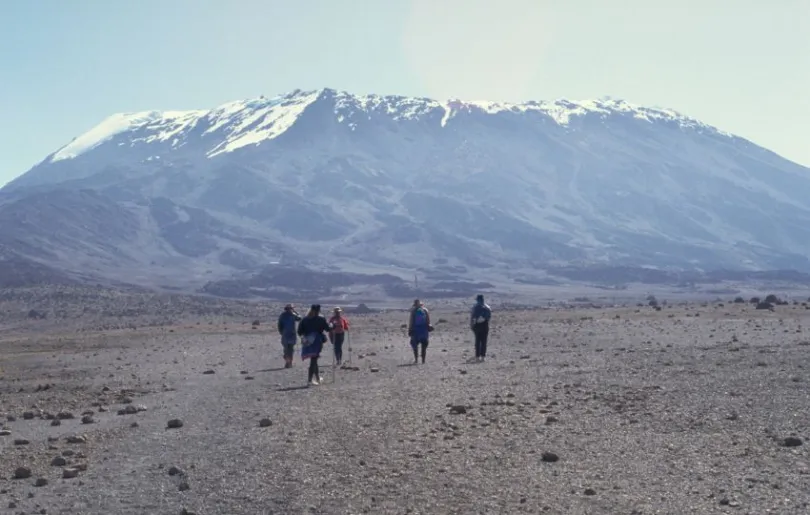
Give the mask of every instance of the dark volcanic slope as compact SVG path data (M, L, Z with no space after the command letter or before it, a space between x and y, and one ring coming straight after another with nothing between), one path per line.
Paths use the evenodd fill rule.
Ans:
M499 313L487 364L467 364L471 343L461 315L442 315L426 366L407 366L410 352L401 333L402 314L377 315L356 321L352 358L359 370L338 370L334 384L302 389L305 370L299 360L293 370L283 370L275 335L238 323L181 326L137 332L2 341L0 405L18 420L4 424L11 434L1 437L0 504L27 513L178 513L185 507L194 513L640 513L806 513L810 492L808 429L806 310L781 305L774 314L743 306L710 307L649 312L580 310L576 311ZM24 421L23 411L70 409L77 417L54 427L38 416ZM67 466L87 464L76 479L62 479L62 467L50 466L51 459L67 450ZM126 396L148 409L133 415L115 415ZM93 424L82 424L77 418L95 402L111 409L95 415ZM32 478L10 480L17 466L31 467ZM65 436L85 434L87 443L68 444ZM184 427L166 430L167 420L181 418ZM785 437L798 437L804 445L785 447ZM466 406L466 414L452 414L447 404ZM544 452L557 453L559 462L543 462ZM28 445L12 445L15 437L31 440ZM263 416L273 421L271 427L258 427ZM38 477L49 480L44 487L32 486ZM173 465L185 473L170 476Z

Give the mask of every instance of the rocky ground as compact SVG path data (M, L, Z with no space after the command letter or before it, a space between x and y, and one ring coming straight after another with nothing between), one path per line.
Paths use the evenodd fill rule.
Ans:
M285 371L270 315L246 303L183 317L185 307L139 315L136 305L127 313L109 311L107 323L96 312L44 318L12 317L20 309L7 309L0 342L0 513L59 514L459 513L666 514L703 513L797 514L810 512L810 378L810 311L799 305L777 306L774 311L754 309L750 304L711 304L700 306L497 311L486 364L471 363L472 345L464 311L434 310L435 327L426 364L413 366L404 334L404 312L352 316L351 366L337 371L322 365L325 385L305 388L306 364L297 359L294 368Z

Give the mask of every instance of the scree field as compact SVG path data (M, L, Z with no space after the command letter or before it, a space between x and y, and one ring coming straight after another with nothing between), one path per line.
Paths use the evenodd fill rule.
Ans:
M306 388L306 364L297 354L294 368L285 370L274 322L278 311L190 316L162 324L132 316L122 325L67 323L34 315L4 326L0 342L0 513L46 514L390 514L556 513L565 514L809 513L810 496L810 312L801 305L777 306L774 311L756 310L749 304L711 304L648 308L495 310L487 362L475 364L466 310L436 307L431 313L435 327L426 365L414 365L404 333L405 311L349 316L352 323L350 366L333 371L329 345L321 358L324 385Z

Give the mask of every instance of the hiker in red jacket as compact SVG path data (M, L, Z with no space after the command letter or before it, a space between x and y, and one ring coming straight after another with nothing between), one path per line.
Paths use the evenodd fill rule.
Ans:
M334 349L335 362L339 367L342 363L342 348L345 338L345 334L349 329L349 321L344 317L342 309L339 307L335 307L333 316L329 320L332 329L329 333L329 337Z

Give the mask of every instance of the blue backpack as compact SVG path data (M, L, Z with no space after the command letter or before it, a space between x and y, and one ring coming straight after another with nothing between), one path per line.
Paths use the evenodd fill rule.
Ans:
M427 319L427 315L424 309L420 307L414 311L413 320L413 328L423 330L427 329L428 324Z

